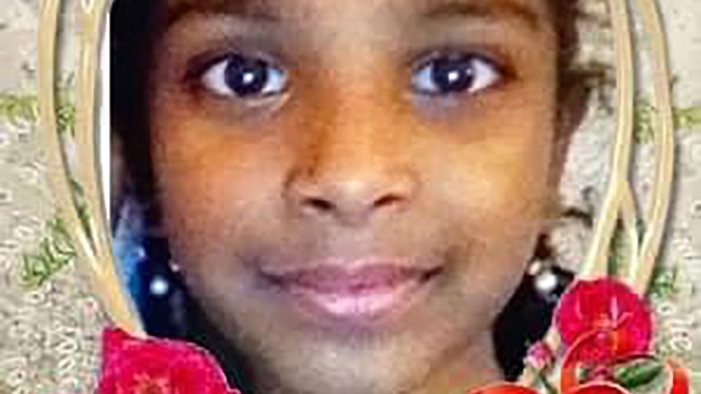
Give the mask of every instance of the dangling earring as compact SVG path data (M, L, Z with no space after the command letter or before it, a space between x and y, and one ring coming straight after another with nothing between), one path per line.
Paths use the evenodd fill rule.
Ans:
M535 261L529 266L528 273L532 278L531 280L535 291L539 296L549 302L556 301L557 297L555 293L559 285L559 280L557 276L554 272L551 263L542 261Z
M556 265L555 253L550 243L549 237L546 233L539 237L538 242L533 259L527 270L527 275L529 276L533 291L541 298L547 302L553 304L557 303L560 295L566 288L573 278L572 274Z

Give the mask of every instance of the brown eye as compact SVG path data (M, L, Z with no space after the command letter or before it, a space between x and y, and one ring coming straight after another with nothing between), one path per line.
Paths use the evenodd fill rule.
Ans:
M473 54L462 53L458 54L449 54L434 56L415 69L412 76L412 90L416 93L426 95L445 95L465 93L475 93L488 88L499 81L502 77L501 73L494 63L482 57Z
M202 77L202 82L205 87L218 96L245 99L267 97L282 93L287 85L287 75L285 71L265 60L236 54L232 54L216 62L205 71Z

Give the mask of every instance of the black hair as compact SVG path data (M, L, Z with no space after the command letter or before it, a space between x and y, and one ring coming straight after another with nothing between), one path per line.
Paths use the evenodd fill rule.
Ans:
M115 0L111 10L111 98L112 124L121 139L125 164L128 177L127 193L135 197L144 208L144 218L147 223L159 223L161 213L155 197L154 178L151 164L148 104L150 59L153 43L157 38L158 0ZM574 277L566 271L555 268L555 272L560 280L551 298L545 298L535 290L534 277L527 274L513 296L496 321L493 332L497 359L507 379L515 379L523 369L523 360L528 346L543 336L548 328L557 297ZM152 335L177 337L195 341L208 348L219 359L233 384L246 392L246 383L239 373L247 369L245 364L231 354L235 352L204 317L195 300L187 296L187 291L182 285L182 290L173 290L168 294L184 298L182 304L187 305L189 325L184 331L171 315L172 303L146 297L135 300L147 330ZM560 42L558 56L559 73L558 94L561 100L574 94L579 97L584 107L589 86L583 73L572 65L579 46L576 22L578 18L578 0L548 0ZM151 279L156 276L164 277L176 285L182 282L178 275L170 271L167 265L169 259L167 241L161 234L147 233L143 242L150 260L148 264L143 264L134 286L142 289L137 294L147 294ZM533 258L543 261L556 260L548 236L542 235ZM203 335L204 330L212 335Z

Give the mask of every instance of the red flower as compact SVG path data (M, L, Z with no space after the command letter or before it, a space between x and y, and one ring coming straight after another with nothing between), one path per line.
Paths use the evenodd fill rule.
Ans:
M608 383L593 383L591 384L579 386L564 393L565 394L631 394L619 386ZM539 392L533 389L517 385L515 384L505 383L483 388L468 393L471 394L540 394Z
M644 301L625 285L610 279L602 279L591 281L579 281L562 296L555 315L555 322L563 342L568 349L560 368L560 394L631 394L621 385L627 382L630 387L635 387L632 380L614 376L614 366L626 361L652 359L647 353L652 339L652 317ZM671 377L664 392L666 394L689 394L689 379L685 370L669 359L663 364ZM470 394L539 394L536 390L512 383L502 383L471 391ZM548 349L541 344L537 344L529 350L526 362L541 373L547 365ZM582 380L578 374L579 367L584 367L588 376ZM643 375L637 375L638 383L642 382ZM658 374L653 368L652 373Z
M668 361L666 364L668 372L671 376L664 390L659 394L690 394L688 373L674 362ZM593 382L563 389L560 393L567 394L632 394L621 386L617 384L609 382ZM500 383L493 385L477 389L469 392L468 394L540 394L539 392L531 388L512 383Z
M592 281L578 281L562 296L555 314L555 322L565 346L570 347L585 336L590 336L588 341L592 344L579 352L577 359L601 363L617 358L648 353L652 338L652 315L645 303L639 296L625 285L612 279L601 279Z
M172 340L158 339L137 339L120 330L110 329L103 333L103 364L97 394L241 394L237 391L229 388L224 375L214 358L205 351L189 343Z
M601 382L603 383L595 383L584 385L578 386L565 394L630 394L629 392L619 386L609 383Z

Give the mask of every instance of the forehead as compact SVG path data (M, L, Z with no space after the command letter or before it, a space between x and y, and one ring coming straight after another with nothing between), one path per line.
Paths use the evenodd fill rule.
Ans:
M193 12L228 14L253 19L281 21L299 16L304 19L318 15L325 17L346 16L350 14L375 13L384 13L395 17L414 16L418 15L438 18L456 16L475 16L511 20L523 23L532 28L541 28L550 24L552 17L550 11L551 0L373 0L351 1L325 0L164 0L167 19L174 20L185 14Z

